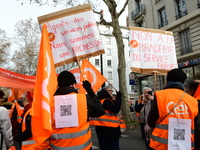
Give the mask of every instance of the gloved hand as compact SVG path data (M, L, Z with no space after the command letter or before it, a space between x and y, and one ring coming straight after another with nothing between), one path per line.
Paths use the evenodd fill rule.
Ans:
M89 83L86 79L85 82L84 80L82 85L88 94L92 97L95 95L94 91L92 90L90 82Z
M121 92L119 90L117 93L117 97L121 98L122 96Z

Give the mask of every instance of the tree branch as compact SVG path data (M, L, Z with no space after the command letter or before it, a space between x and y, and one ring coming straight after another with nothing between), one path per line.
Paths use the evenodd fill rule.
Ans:
M125 0L127 1L125 2L123 7L119 13L118 12L118 16L119 16L123 13L125 9L128 4L129 0Z
M97 22L100 24L112 26L112 22L107 22L103 17L103 12L100 12L93 10L93 12L99 15L100 15L100 22Z

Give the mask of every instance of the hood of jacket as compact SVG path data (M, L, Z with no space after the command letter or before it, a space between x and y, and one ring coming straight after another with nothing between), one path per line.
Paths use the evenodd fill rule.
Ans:
M100 90L97 94L97 96L100 98L98 99L103 99L108 98L112 99L111 95L105 90L104 89Z

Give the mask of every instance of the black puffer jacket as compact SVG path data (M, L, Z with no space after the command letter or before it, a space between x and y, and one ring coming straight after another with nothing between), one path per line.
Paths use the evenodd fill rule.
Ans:
M97 94L100 100L101 99L106 99L103 104L104 109L107 110L108 110L113 113L119 113L119 112L121 108L121 100L122 102L121 98L117 97L116 100L116 101L111 102L112 97L111 96L108 92L103 89L102 90L97 93ZM121 137L120 126L116 127L117 128L113 127L97 126L96 127L96 131L99 132L102 137L106 137L117 138Z

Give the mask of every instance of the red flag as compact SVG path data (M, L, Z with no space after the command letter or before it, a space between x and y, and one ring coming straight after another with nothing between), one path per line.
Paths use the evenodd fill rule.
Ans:
M41 143L45 141L51 134L52 130L51 113L50 108L51 104L53 101L53 95L56 89L57 85L57 81L55 69L51 50L50 43L45 23L42 28L42 33L38 63L36 78L36 80L34 88L34 92L32 108L32 134L34 139L37 143Z
M93 91L96 93L100 88L102 85L106 80L106 78L91 64L87 59L83 59L85 60L82 60L82 68L81 66L83 74L85 75L87 80L91 83ZM86 93L82 86L80 86L80 91L78 92L82 94Z

